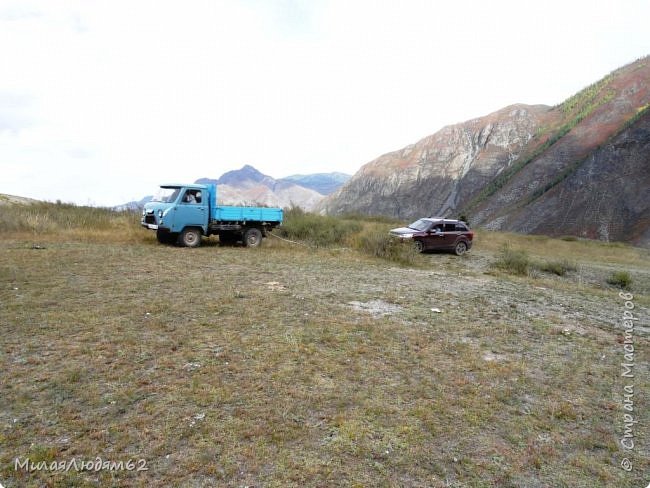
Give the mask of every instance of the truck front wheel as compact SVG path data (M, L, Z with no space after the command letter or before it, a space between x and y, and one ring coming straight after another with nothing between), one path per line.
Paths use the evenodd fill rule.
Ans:
M256 228L250 228L245 231L243 238L243 242L246 247L257 247L261 244L262 238L262 234L260 230Z
M178 244L184 247L190 247L192 248L200 246L201 242L201 234L199 230L195 228L185 228L181 233L178 238Z

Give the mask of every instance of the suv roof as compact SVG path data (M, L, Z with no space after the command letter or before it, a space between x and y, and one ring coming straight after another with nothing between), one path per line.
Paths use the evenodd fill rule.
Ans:
M433 222L453 223L457 223L459 222L468 225L467 222L461 220L455 219L449 219L441 217L430 217L426 218L422 218L418 220L423 220Z

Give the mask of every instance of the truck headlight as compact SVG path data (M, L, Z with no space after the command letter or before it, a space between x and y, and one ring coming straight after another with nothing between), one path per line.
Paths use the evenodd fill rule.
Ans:
M163 214L163 211L162 210L158 210L158 217L161 218L162 218Z

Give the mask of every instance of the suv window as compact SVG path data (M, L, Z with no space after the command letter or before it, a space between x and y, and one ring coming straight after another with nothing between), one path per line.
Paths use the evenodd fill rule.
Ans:
M456 226L456 230L459 231L464 232L468 231L467 227L463 224L461 223L457 223Z
M445 224L444 225L444 232L451 232L456 230L456 224L452 223L447 223Z

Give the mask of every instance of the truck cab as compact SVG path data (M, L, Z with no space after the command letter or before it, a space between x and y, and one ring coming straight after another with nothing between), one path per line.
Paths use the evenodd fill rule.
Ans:
M266 234L276 226L282 224L283 212L281 208L221 206L217 205L217 185L187 184L164 184L150 202L144 206L141 222L142 226L155 231L159 242L164 243L176 242L180 245L188 247L196 247L200 245L202 236L218 235L221 242L230 243L241 241L246 246L254 247L259 245Z

